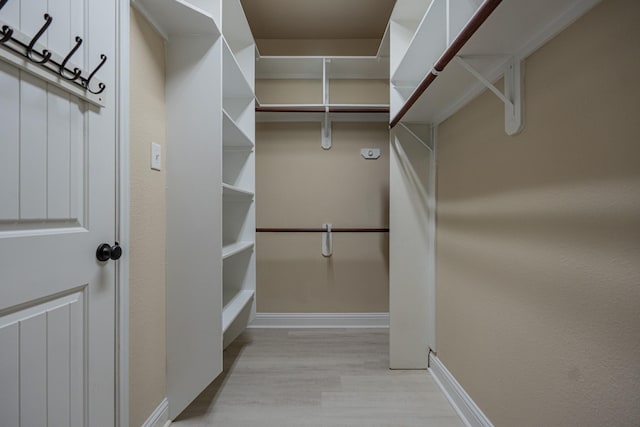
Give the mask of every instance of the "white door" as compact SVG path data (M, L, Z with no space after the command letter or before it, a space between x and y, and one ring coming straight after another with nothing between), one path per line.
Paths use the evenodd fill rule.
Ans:
M40 40L41 44L63 57L72 49L77 34L85 40L72 61L90 72L100 62L100 53L108 56L107 62L96 76L106 84L106 106L101 108L89 104L41 79L0 60L0 423L1 427L79 426L113 426L115 422L116 261L98 262L95 249L103 242L113 243L115 239L116 161L116 2L87 0L9 0L0 11L0 19L25 35L34 35L43 25L45 12L53 17L53 21Z

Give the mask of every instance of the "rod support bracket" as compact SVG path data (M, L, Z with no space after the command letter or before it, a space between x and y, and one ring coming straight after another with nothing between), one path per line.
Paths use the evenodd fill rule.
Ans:
M505 133L510 136L518 134L524 128L523 109L524 102L523 87L523 72L522 61L510 56L503 69L504 93L497 88L468 62L464 57L456 56L455 59L460 65L500 99L505 104Z
M325 113L322 125L323 129L322 130L322 140L321 145L324 150L328 150L332 148L331 125L331 121L329 115L329 108L327 105L325 108Z

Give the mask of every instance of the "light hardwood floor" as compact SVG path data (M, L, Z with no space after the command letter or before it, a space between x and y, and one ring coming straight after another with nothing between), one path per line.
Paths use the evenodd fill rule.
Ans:
M383 329L333 329L327 330L305 329L286 330L250 329L241 335L224 353L224 372L183 413L172 425L178 427L212 426L229 427L271 426L278 427L334 426L347 427L361 426L372 427L463 427L463 424L426 371L393 371L388 369L388 331Z

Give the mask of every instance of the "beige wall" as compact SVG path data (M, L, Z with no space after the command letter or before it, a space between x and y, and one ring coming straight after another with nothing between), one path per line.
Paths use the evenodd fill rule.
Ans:
M261 104L323 104L323 88L322 77L315 80L311 79L260 79L256 80L255 89L256 97Z
M386 123L333 123L333 146L329 151L321 148L320 123L259 123L256 132L256 206L258 227L319 227L324 223L333 223L334 227L388 227L388 184L389 166L388 131ZM324 258L321 254L321 233L257 233L257 312L386 312L388 308L388 236L383 233L348 233L334 234L334 257ZM360 148L381 148L382 156L377 160L364 160L360 154Z
M503 130L503 107L493 94L484 94L439 127L438 155L437 257L437 351L440 358L496 426L640 426L640 119L640 25L640 3L634 0L606 0L526 60L526 127L518 137L507 137Z
M373 79L360 80L352 79L331 79L328 84L329 92L329 102L333 104L348 104L353 103L353 99L357 99L359 103L368 104L389 104L389 80Z
M257 39L256 44L261 56L279 55L284 56L290 55L295 56L299 55L304 56L376 56L380 43L380 39Z
M166 396L165 291L165 239L166 219L164 158L162 171L151 171L150 166L150 143L160 143L166 153L165 124L165 64L163 40L140 14L132 10L131 17L131 63L130 98L131 104L130 129L131 133L130 162L131 187L130 282L130 355L129 359L130 387L130 426L140 426Z

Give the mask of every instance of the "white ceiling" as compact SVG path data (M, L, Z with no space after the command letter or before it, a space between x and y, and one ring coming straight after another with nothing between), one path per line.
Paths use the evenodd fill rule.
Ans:
M387 25L395 0L241 0L255 39L381 39Z

